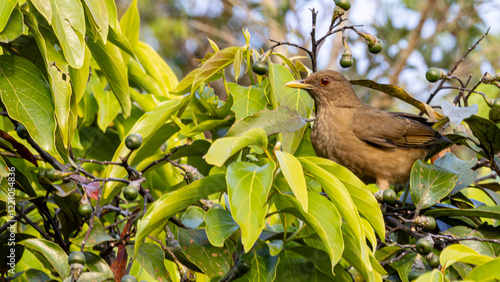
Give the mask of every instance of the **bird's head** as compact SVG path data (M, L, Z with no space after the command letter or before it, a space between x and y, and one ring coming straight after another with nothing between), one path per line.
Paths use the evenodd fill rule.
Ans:
M320 71L312 74L304 80L297 80L286 83L286 87L298 88L306 90L316 102L316 107L320 107L329 104L339 107L353 107L362 103L356 95L347 79L341 74L332 70L325 71Z

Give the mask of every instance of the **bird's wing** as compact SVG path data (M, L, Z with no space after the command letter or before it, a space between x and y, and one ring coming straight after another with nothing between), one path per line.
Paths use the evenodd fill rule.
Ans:
M433 144L437 140L441 138L440 134L429 126L417 119L403 115L389 113L371 108L362 108L355 113L351 124L353 131L357 137L366 142L376 145L389 148L394 148L398 147L403 148L421 147Z

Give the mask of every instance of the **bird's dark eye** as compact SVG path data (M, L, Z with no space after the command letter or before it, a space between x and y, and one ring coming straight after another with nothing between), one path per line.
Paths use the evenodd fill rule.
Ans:
M328 78L323 78L320 80L320 84L323 86L327 86L330 82L330 79Z

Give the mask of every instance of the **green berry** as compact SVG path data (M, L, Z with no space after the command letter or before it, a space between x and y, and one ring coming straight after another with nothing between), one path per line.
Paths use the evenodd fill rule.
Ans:
M433 217L427 216L419 216L415 218L414 223L421 227L426 231L433 231L436 227L436 221Z
M430 68L426 73L426 79L430 82L437 82L441 77L441 73L439 69L435 68Z
M126 147L131 150L135 150L139 148L142 144L142 137L140 134L136 133L132 134L130 134L130 135L126 137L125 142Z
M37 176L37 178L46 177L46 169L39 169Z
M89 218L91 215L93 211L93 209L91 205L89 204L80 204L78 208L78 214L83 217L85 218Z
M68 257L68 262L70 265L75 263L84 264L86 263L86 259L85 255L81 252L72 252Z
M352 66L353 65L353 61L352 56L348 56L342 55L341 59L340 59L339 63L342 68L348 68Z
M212 209L222 209L223 210L224 209L222 205L218 204L214 204L211 208Z
M493 107L496 108L500 109L500 98L496 98L498 99L495 99L493 103Z
M244 259L240 259L237 264L236 267L236 273L240 275L240 276L244 274L249 272L251 268L251 264L248 260Z
M45 171L45 176L48 180L52 182L60 179L60 177L57 173L56 170L52 169L49 169Z
M437 268L440 264L439 257L435 254L432 252L429 253L429 254L425 256L425 258L429 264L432 268Z
M16 128L17 135L22 139L27 139L29 136L29 134L25 126L20 123L19 122Z
M426 255L430 253L432 250L434 246L433 245L430 241L425 238L421 238L416 242L415 247L418 253L422 255Z
M348 11L350 9L351 5L351 1L349 0L335 0L335 2L336 6L337 6L341 8L346 11Z
M383 201L387 204L394 204L396 200L396 195L395 191L391 189L386 189L388 190L384 190L383 195Z
M136 282L138 281L137 278L131 275L124 275L121 280L121 282Z
M268 67L264 62L260 61L257 61L253 63L252 68L253 72L259 75L264 75L268 73Z
M377 39L375 43L372 45L370 45L368 49L370 53L375 54L379 53L381 52L383 48L383 44L381 40Z
M134 201L138 196L139 192L137 188L138 187L136 187L132 185L127 185L123 191L123 195L127 201Z

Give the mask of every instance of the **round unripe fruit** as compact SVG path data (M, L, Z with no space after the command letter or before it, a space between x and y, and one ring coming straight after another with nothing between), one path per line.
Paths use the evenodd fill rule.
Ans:
M135 186L129 185L128 186L127 185L123 191L123 195L127 201L133 201L137 198L139 193L138 189Z
M348 11L350 9L351 5L351 1L349 0L335 0L335 2L336 6L337 6L341 8L346 11Z
M141 146L142 142L142 137L140 134L136 133L132 134L130 134L130 135L126 137L125 142L126 147L131 150L135 150L139 148Z
M424 272L416 271L411 271L408 276L408 280L411 281L416 279L422 275L423 273Z
M68 257L68 262L70 265L76 263L84 264L86 263L86 259L85 255L81 252L72 252Z
M264 62L260 61L257 61L253 63L252 68L253 72L259 75L264 75L268 73L268 67Z
M136 282L138 281L137 278L131 275L124 275L121 280L121 282Z
M496 98L498 99L495 99L493 103L493 107L496 108L500 109L500 98Z
M426 255L430 253L432 251L433 247L433 243L432 243L428 240L424 238L420 238L416 243L415 246L418 253L422 255Z
M441 74L439 70L436 68L430 68L426 73L426 79L430 82L436 82L441 78Z
M29 136L28 132L24 125L23 125L20 123L19 123L16 128L17 135L22 139L27 139Z
M418 225L424 229L426 231L432 231L435 229L437 224L435 219L433 217L427 216L417 216L419 217L415 218L414 223Z
M437 268L440 264L439 257L432 252L429 253L429 254L425 256L425 258L429 264L432 268Z
M251 263L248 260L244 259L240 259L237 264L236 268L236 272L240 275L242 275L250 271L251 267Z
M210 208L213 209L222 209L223 211L224 207L222 205L218 204L215 204Z
M93 211L93 209L91 205L89 204L80 204L78 208L78 214L83 217L85 218L89 218Z
M353 60L351 56L345 56L343 54L339 62L339 63L342 68L348 68L352 66L353 64Z
M396 195L395 191L391 189L386 189L388 190L384 190L383 195L383 201L388 204L394 204L396 200Z
M46 170L44 169L39 169L37 176L37 178L46 177Z
M368 47L369 52L373 54L376 54L381 52L383 48L383 44L381 40L377 39L377 41L372 45Z
M424 226L423 227L425 231L433 231L436 227L437 223L436 225L436 220L432 217L428 217L428 220L426 225Z
M58 177L56 175L56 171L53 169L47 169L45 172L45 176L48 180L52 182L53 181L59 180L58 179Z

